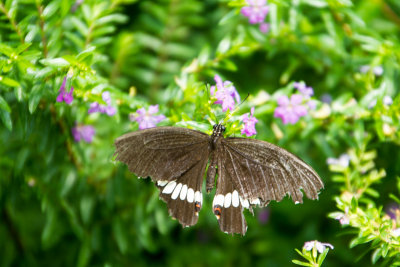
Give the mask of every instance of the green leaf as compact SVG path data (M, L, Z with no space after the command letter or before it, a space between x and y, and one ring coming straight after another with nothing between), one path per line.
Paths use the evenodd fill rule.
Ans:
M31 43L25 43L20 45L16 48L15 53L19 54L23 52L33 44Z
M88 34L88 28L83 21L82 21L76 17L71 17L71 22L77 29L82 36L86 38L86 37Z
M380 259L381 255L381 248L376 249L374 252L373 252L371 256L372 262L374 264Z
M59 67L63 67L70 66L70 63L63 58L55 58L51 59L44 59L40 60L41 63L48 66Z
M357 237L353 239L352 240L350 243L349 247L352 248L360 244L366 243L371 241L376 238L374 237L376 236L370 235L367 236Z
M100 26L111 22L121 23L125 23L128 19L128 17L124 15L120 14L113 14L102 17L95 22L96 26Z
M12 128L12 122L11 118L10 113L3 109L0 109L0 118L8 130L9 129L11 132Z
M358 205L358 201L356 197L352 197L351 204L351 206L350 207L352 212L356 212Z
M127 234L126 234L124 229L125 229L122 225L121 220L118 218L117 218L113 221L112 228L113 226L113 231L118 247L122 254L125 254L127 250L128 246Z
M320 266L321 266L323 262L326 257L327 253L329 252L329 248L326 248L318 257L317 262L319 265Z
M10 113L11 111L11 110L8 104L0 94L0 109L2 109Z
M307 266L312 267L313 265L309 263L300 261L298 260L292 260L293 263L301 266Z
M18 87L21 85L18 82L10 78L2 76L0 76L0 83L1 83L7 86L12 87Z
M328 4L326 0L302 0L301 3L302 4L304 4L312 6L318 8L323 8L328 6Z
M38 93L31 94L29 97L29 112L32 114L36 109L38 105L41 98L42 98L42 94L38 92Z
M45 19L49 19L50 17L56 13L59 8L59 1L52 1L44 8L43 13L42 13Z
M92 213L94 207L95 201L92 197L88 196L83 196L80 202L80 210L83 223L87 225L90 221Z
M93 53L96 48L97 47L92 46L88 48L79 53L76 57L77 62L78 61L82 61L87 57L91 55L93 55Z
M2 53L7 56L10 57L14 51L12 47L11 49L11 47L4 44L5 43L0 43L0 53Z
M38 79L44 78L55 73L56 71L57 73L57 69L50 67L46 67L42 69L36 73L35 78Z
M87 266L91 256L91 240L88 235L81 244L82 244L80 249L79 254L77 266L79 267L83 267Z

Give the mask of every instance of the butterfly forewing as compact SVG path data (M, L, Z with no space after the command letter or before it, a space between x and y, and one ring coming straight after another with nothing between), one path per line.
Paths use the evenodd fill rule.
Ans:
M140 177L150 177L155 181L161 180L166 181L172 180L181 175L201 160L208 157L208 144L209 136L201 132L179 127L157 127L126 134L118 138L115 142L117 155L116 159L128 165L129 170Z
M305 192L308 198L314 199L318 198L318 192L324 185L314 170L300 159L287 151L270 143L254 139L238 138L227 138L222 141L224 149L223 163L232 177L232 181L240 191L242 197L249 199L250 203L260 201L261 204L273 200L280 201L286 194L290 195L295 203L302 203L302 194L301 189Z

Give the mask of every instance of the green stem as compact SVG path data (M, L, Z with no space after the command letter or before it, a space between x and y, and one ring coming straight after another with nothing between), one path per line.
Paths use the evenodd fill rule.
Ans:
M0 9L4 14L10 22L12 27L19 37L22 44L24 44L24 39L23 37L20 29L13 18L10 15L8 11L2 2L0 2Z
M36 4L39 15L39 22L41 37L42 38L43 52L44 58L47 58L48 52L47 44L47 40L44 29L44 25L45 23L43 17L43 7L44 6L40 5L39 1L36 1Z

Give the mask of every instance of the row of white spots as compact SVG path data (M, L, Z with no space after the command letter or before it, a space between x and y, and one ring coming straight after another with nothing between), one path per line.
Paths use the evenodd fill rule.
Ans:
M239 199L241 204L244 208L249 208L251 203L251 205L261 205L261 202L259 198L255 198L250 200L250 202L248 199L244 199L240 196L236 190L235 189L232 193L228 193L225 195L219 194L215 195L213 202L213 206L219 205L220 206L225 208L229 208L231 204L234 208L239 206Z
M180 183L178 184L174 181L157 181L157 184L161 187L165 187L162 191L163 194L172 194L171 197L173 199L177 199L178 197L182 200L188 199L186 200L190 203L193 203L193 201L202 203L203 197L200 191L195 191L191 188L187 188L189 187L185 184Z
M232 204L233 207L238 207L239 205L239 196L238 192L235 190L231 193L227 193L226 195L218 194L214 197L213 203L213 207L214 206L218 205L225 208L229 208Z

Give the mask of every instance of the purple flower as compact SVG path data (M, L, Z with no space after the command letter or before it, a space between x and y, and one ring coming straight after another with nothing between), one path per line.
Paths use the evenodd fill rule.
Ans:
M270 25L267 23L261 23L259 27L260 31L263 33L267 33L269 31Z
M111 116L115 115L116 111L116 108L112 106L111 105L111 100L110 93L107 91L106 91L102 93L102 97L103 101L108 105L104 105L97 103L99 102L94 102L90 104L90 107L88 111L89 114L97 112L104 113L105 113L110 116Z
M303 247L305 250L309 251L313 249L315 247L319 253L323 253L324 250L328 247L332 249L334 249L333 245L332 245L328 243L322 243L316 240L312 241L305 242L305 243Z
M248 112L242 116L243 124L244 122L243 127L241 131L241 134L246 134L247 137L249 137L256 134L257 133L255 128L255 124L259 121L253 116L254 112L254 107L252 107L250 117Z
M266 3L266 0L247 0L247 2L248 6L245 6L241 8L241 14L249 18L249 23L253 24L262 23L264 22L266 16L269 11L269 8Z
M210 87L210 91L211 95L216 97L215 98L218 100L213 103L216 104L220 104L222 105L222 109L225 113L229 108L229 110L233 110L234 109L235 101L235 99L238 104L240 101L240 97L234 86L232 82L228 81L223 82L220 76L219 75L215 75L214 79L216 82L216 86L212 86ZM217 88L217 91L214 90Z
M400 207L398 203L394 202L391 203L385 207L385 211L388 216L392 219L395 220L400 214Z
M57 102L61 102L65 101L66 104L71 104L73 100L73 93L74 87L73 89L72 85L69 92L66 92L65 88L66 86L67 76L65 76L63 80L63 82L59 90L59 93L56 99Z
M266 224L268 222L269 216L270 213L268 208L264 208L259 212L258 217L258 221L262 224Z
M294 82L293 87L295 88L306 97L311 97L314 93L313 88L308 86L303 82Z
M382 66L376 66L372 69L373 73L377 76L381 76L382 75L384 70L383 70ZM366 73L370 71L371 67L368 65L364 65L360 67L360 72L365 74Z
M338 165L346 168L347 167L349 166L350 160L350 156L347 154L342 154L338 159L334 158L328 158L327 161L326 161L328 165Z
M304 116L307 114L307 110L306 106L302 105L303 98L302 96L298 94L293 94L295 95L292 95L290 100L286 95L279 97L277 101L279 106L275 109L274 113L274 117L281 118L284 124L285 124L289 123L294 124L298 121L300 117Z
M348 225L350 222L349 213L348 215L349 209L348 207L345 207L345 212L343 213L338 214L335 218L337 220L339 220L340 224L343 225Z
M88 143L91 143L94 135L95 134L95 130L93 126L89 125L81 125L73 128L72 129L72 134L76 142L78 142L82 139Z
M143 129L155 127L157 123L158 123L166 118L164 115L152 115L159 112L159 108L158 105L151 105L148 110L147 112L145 108L141 108L136 111L136 114L131 114L130 119L132 121L137 121L139 124L139 129Z

